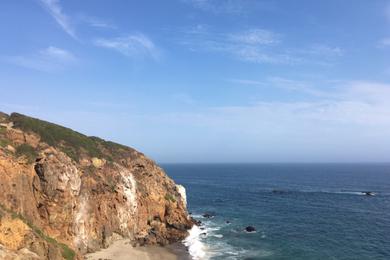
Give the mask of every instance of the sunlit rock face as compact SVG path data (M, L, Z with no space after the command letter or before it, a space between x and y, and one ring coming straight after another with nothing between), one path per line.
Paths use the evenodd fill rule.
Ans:
M185 238L194 221L189 217L186 208L185 188L177 185L150 159L131 148L95 138L87 137L71 130L42 121L16 114L1 120L4 126L0 126L0 144L5 143L0 148L0 201L2 206L21 215L49 236L67 245L80 255L106 247L118 238L130 238L134 244L159 244L163 245L179 241ZM7 146L13 146L14 152L10 151ZM39 252L31 252L40 256Z

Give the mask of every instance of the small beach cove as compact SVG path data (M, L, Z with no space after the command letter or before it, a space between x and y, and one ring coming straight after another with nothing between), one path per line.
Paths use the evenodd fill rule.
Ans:
M96 252L85 255L85 260L102 260L100 259L111 260L156 260L154 259L163 260L190 260L185 248L180 244L176 244L164 247L158 246L133 247L128 239L123 240L119 240L115 242L107 248Z

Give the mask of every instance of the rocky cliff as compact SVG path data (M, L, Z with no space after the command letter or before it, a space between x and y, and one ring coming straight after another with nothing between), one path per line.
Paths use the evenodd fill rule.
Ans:
M193 221L188 215L185 204L186 198L182 187L174 183L156 163L134 149L98 138L86 136L64 127L15 113L8 115L0 112L0 257L14 259L19 256L23 259L72 259L107 246L117 239L128 238L137 245L154 244L164 245L179 241L187 235L187 230L193 225Z

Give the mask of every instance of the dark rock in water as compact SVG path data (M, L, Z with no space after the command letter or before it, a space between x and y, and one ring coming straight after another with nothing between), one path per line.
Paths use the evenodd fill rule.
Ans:
M200 227L200 230L205 230L205 227Z
M252 226L247 226L245 229L246 232L254 232L257 230Z
M194 224L198 226L202 225L202 222L199 220L194 220Z
M206 213L202 215L204 218L212 218L215 216L209 213Z

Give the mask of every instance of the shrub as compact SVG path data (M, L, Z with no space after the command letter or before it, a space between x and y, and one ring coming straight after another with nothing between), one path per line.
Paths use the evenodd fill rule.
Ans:
M165 198L167 201L176 202L176 200L175 196L174 196L170 194L166 194L165 197Z
M35 161L36 157L37 157L37 153L33 147L31 145L27 144L20 144L16 149L16 154L18 157L23 156L25 156L28 160L30 163Z
M9 140L5 139L2 139L0 136L0 147L5 147L9 144L10 144Z
M81 148L87 152L90 156L94 157L98 157L102 155L100 150L98 147L96 142L91 138L68 128L44 121L26 116L16 113L12 113L9 120L13 122L15 127L20 129L24 131L29 131L37 133L41 138L42 141L52 146L61 148L63 151L73 159L78 159L80 151Z

